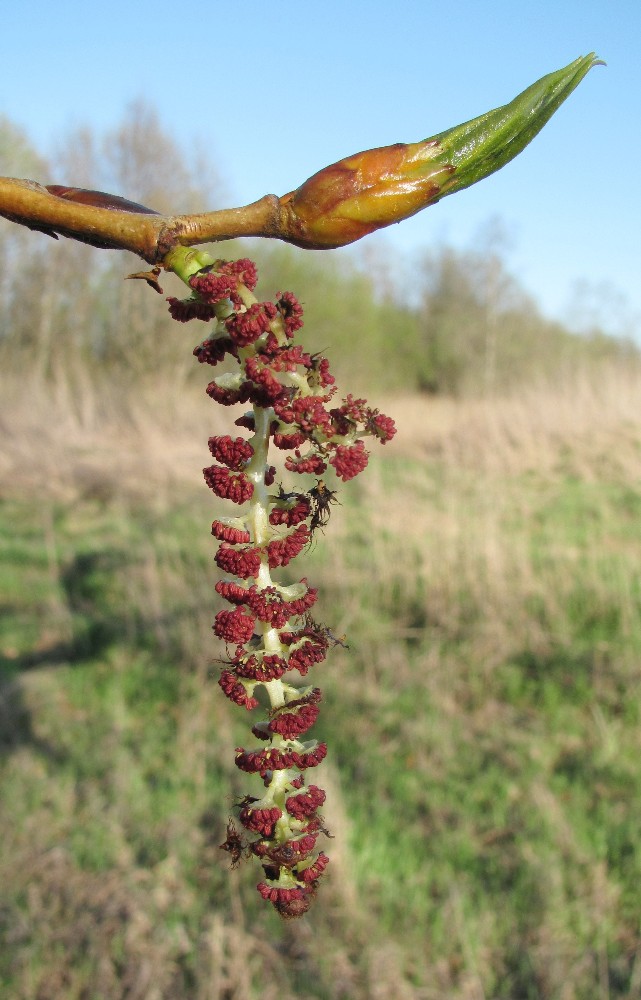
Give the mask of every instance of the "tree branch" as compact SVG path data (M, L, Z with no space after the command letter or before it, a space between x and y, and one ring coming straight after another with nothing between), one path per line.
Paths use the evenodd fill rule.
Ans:
M380 228L399 222L448 195L475 183L504 166L529 143L594 65L600 62L592 52L531 85L507 105L423 141L411 144L399 143L355 154L320 170L295 190L279 198L271 194L245 207L192 215L162 216L145 207L105 193L55 185L43 186L34 181L0 178L0 216L55 237L62 235L99 247L129 250L157 266L173 248L249 236L273 238L311 249L324 249L347 245Z
M279 221L282 214L278 197L269 195L246 207L192 215L163 216L145 207L105 193L54 185L43 186L33 181L0 177L0 216L56 238L61 235L101 248L129 250L153 265L160 262L169 250L176 246L184 246L248 236L284 238Z

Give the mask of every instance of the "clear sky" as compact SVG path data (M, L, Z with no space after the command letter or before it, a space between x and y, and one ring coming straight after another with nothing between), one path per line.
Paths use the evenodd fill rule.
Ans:
M617 333L634 323L641 338L641 203L638 178L641 149L641 0L459 0L451 4L414 0L297 0L199 0L181 4L158 0L113 0L102 4L34 0L24 5L3 3L0 24L0 113L22 127L44 153L73 126L90 124L99 132L117 124L128 102L141 96L157 106L163 124L189 156L195 137L210 153L225 181L231 204L244 204L270 192L284 194L322 166L366 147L425 138L509 101L537 78L593 50L609 64L595 68L521 156L495 175L369 240L383 242L404 258L444 241L469 248L490 218L500 215L510 239L509 266L548 314L566 318L577 281L586 280L609 305L604 321ZM74 178L56 177L50 181L73 184ZM135 199L136 192L117 192Z

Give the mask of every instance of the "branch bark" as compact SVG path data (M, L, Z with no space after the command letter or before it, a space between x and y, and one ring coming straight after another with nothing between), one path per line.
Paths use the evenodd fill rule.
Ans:
M151 264L160 263L172 248L231 239L243 236L287 239L286 216L276 195L269 195L245 207L190 215L163 216L145 207L105 193L53 185L43 186L33 181L0 177L0 215L12 221L56 238L61 235L101 248L130 250Z

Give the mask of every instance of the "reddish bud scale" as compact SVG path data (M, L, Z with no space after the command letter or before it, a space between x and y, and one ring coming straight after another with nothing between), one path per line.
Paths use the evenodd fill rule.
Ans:
M46 190L57 197L81 204L89 205L94 207L139 214L159 215L159 213L148 207L116 195L96 190L54 184L46 186Z
M251 730L252 734L258 739L265 741L269 741L271 739L271 735L268 729L268 723L265 721L254 724Z
M245 413L234 421L235 425L239 427L242 427L253 432L255 431L255 421L253 413Z

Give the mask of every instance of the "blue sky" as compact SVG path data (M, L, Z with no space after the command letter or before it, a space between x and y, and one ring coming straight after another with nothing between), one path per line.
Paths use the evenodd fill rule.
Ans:
M363 148L426 137L505 103L539 77L593 50L609 64L594 69L526 151L498 174L369 239L408 261L443 242L471 248L491 218L499 216L509 237L508 263L547 314L567 318L578 282L587 281L605 322L614 333L634 328L641 338L641 200L637 189L641 146L641 3L637 0L543 0L536 2L457 0L456 4L410 1L350 0L170 3L165 0L112 0L107 4L31 2L27 5L3 5L0 45L0 112L22 128L45 153L72 127L90 123L99 133L117 123L129 101L142 97L156 105L163 124L188 155L196 139L211 155L225 181L231 204L244 204L268 192L284 194L322 166ZM74 179L57 177L52 182L73 183Z

